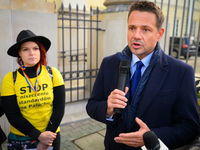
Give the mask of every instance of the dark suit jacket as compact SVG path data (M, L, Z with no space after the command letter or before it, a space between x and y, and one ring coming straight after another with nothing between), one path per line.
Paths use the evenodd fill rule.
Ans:
M194 71L191 66L167 55L162 51L158 43L155 49L159 52L160 58L154 66L145 85L140 98L135 116L143 120L152 131L164 142L166 146L172 149L188 144L194 139L198 132L199 128L199 120L196 87L194 77ZM126 129L126 122L123 118L123 115L115 114L113 123L105 119L107 107L107 99L110 94L117 86L119 75L119 66L120 60L117 54L107 57L103 60L95 82L91 96L86 107L87 112L90 117L107 124L107 129L104 143L107 150L118 150L139 149L141 148L132 148L122 144L119 144L114 141L114 137L115 137L122 133L138 131L139 127L135 121L135 117L132 120L131 129ZM120 55L130 60L132 56L130 50L127 46ZM129 93L125 96L129 99ZM125 108L122 114L128 110ZM129 77L127 83L130 80ZM127 86L131 86L128 83Z

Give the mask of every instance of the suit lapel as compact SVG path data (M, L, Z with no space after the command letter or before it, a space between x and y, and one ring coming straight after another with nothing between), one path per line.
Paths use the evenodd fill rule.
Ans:
M137 117L141 118L143 114L152 102L156 96L163 84L167 76L168 72L168 70L160 66L160 64L159 63L154 66L154 69L153 69L149 79L142 93L141 98L139 102L138 108L136 114Z
M156 63L151 72L148 80L146 84L144 89L143 90L140 98L138 104L137 110L135 114L135 117L137 117L141 118L144 113L148 108L155 98L160 89L165 81L168 74L168 70L167 67L168 65L167 58L166 54L162 51L160 53L160 58L158 63ZM136 124L135 119L136 118L132 118L131 127L128 129L130 129Z

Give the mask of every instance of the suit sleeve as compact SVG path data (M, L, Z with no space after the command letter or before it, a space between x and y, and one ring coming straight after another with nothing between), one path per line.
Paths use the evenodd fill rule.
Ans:
M105 83L106 82L105 79L104 75L107 74L103 71L105 71L105 66L107 66L105 60L106 59L104 59L101 65L95 81L91 95L90 99L88 101L86 108L86 110L89 116L94 119L99 121L108 125L112 125L116 123L115 118L114 121L110 121L106 120L107 102L107 100L108 96L112 90L108 90L104 87L106 86ZM108 68L107 70L109 70Z
M103 86L104 80L104 75L103 77L104 69L104 62L102 62L101 66L96 78L91 95L90 99L88 101L86 108L88 115L92 118L104 123L106 123L106 118L107 102L107 98L105 97L104 88L104 84Z

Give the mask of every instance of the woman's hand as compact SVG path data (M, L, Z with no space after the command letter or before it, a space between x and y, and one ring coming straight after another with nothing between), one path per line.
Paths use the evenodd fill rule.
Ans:
M54 140L55 139L57 134L50 131L46 131L42 133L41 133L38 139L41 143L48 146L52 146L52 144Z
M40 142L39 142L37 146L37 150L48 150L49 146L44 144Z

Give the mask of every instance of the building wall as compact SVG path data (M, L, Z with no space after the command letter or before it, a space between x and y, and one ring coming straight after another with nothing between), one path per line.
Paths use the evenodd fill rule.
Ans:
M106 9L106 8L103 4L105 0L39 0L37 1L52 2L56 4L56 12L58 11L60 7L62 2L63 2L63 3L67 9L70 2L72 6L72 8L76 8L77 3L79 7L81 9L83 9L83 5L85 5L87 11L90 11L90 6L92 6L92 8L97 8L97 7L101 10Z
M97 7L101 10L106 9L106 8L103 4L105 0L94 0L96 1L92 0L87 0L87 10L91 9L90 8L91 5L93 9L94 8L98 8Z
M194 13L193 20L197 22L196 25L196 30L195 39L197 39L199 27L200 21L200 1L198 0L199 1L195 1Z
M59 9L63 0L39 0L37 1L49 2L54 3L55 8L55 12L58 12Z
M67 9L70 2L75 10L76 4L80 5L79 6L79 9L83 9L83 5L85 5L88 12L90 11L90 7L91 5L93 9L99 8L99 10L103 10L107 8L102 4L107 0L104 0L64 0L41 0L51 2L55 1L56 5L56 7L57 11L60 7L61 2L65 3L64 4ZM168 22L170 26L170 36L174 35L173 34L173 28L174 20L175 8L176 0L172 1L170 1L169 17ZM195 35L195 39L197 39L198 29L199 22L200 6L200 1L198 0L193 0L195 1L194 10L193 20L196 21L196 30L195 28L196 33ZM176 19L177 17L179 20L179 32L178 36L180 36L181 26L182 20L183 8L184 0L178 0L178 7ZM183 36L188 36L187 25L188 19L187 21L188 11L188 4L189 0L186 0L186 5L184 21L183 28ZM167 17L167 13L168 1L170 0L163 0L163 12L165 16L166 17ZM156 0L156 3L160 8L161 6L161 0ZM155 0L148 0L154 2L155 2Z

